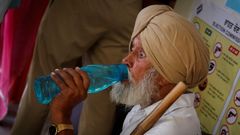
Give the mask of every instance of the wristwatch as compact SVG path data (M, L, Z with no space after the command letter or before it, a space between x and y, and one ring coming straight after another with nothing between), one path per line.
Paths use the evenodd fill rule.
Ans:
M70 124L51 124L51 126L49 128L49 135L56 135L60 132L64 130L71 129L69 130L73 130L73 126Z

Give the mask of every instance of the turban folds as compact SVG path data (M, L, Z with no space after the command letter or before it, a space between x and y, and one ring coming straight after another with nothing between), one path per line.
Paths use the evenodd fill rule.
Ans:
M208 71L209 55L209 51L202 38L198 31L195 28L193 24L173 11L170 7L163 5L153 5L143 9L143 10L138 14L131 39L130 46L131 49L131 44L134 38L139 35L141 40L142 46L147 56L150 60L156 70L167 80L172 83L177 83L182 80L190 88L194 87L206 78Z

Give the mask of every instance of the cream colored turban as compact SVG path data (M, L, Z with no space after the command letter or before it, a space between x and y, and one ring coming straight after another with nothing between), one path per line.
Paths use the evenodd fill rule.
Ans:
M172 83L177 83L181 81L185 82L189 88L195 87L197 85L206 78L208 71L209 56L209 52L200 35L195 28L193 24L188 21L173 11L170 7L162 5L153 5L144 9L138 14L135 25L130 44L131 45L133 39L138 35L140 35L140 39L142 43L143 48L147 56L150 60L158 72L166 79Z

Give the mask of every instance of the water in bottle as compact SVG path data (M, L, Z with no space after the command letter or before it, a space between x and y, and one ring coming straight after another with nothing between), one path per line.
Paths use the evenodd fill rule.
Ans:
M90 85L88 89L88 93L96 93L106 89L114 84L118 83L120 81L129 79L128 78L128 73L127 66L124 64L114 64L110 65L90 65L79 68L84 71L88 74L90 81ZM34 89L36 97L39 103L46 104L50 103L53 98L60 92L60 89L56 84L51 78L49 74L48 76L42 76L38 78L35 80Z

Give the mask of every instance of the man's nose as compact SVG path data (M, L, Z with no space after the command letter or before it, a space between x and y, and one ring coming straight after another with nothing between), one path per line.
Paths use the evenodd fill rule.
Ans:
M131 54L129 54L124 58L122 59L122 63L127 65L129 69L130 68L131 68L133 64L131 61Z

